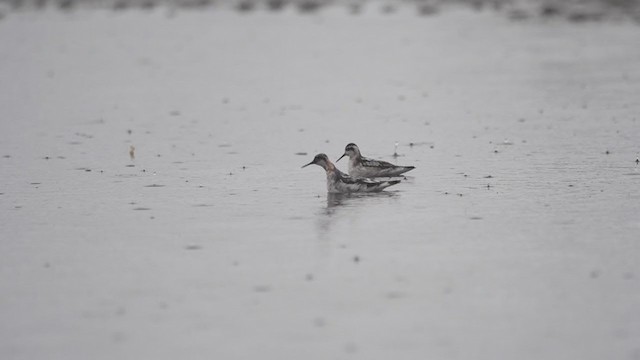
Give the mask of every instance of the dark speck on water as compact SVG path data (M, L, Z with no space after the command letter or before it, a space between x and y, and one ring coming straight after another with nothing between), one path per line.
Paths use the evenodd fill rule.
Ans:
M388 299L399 299L405 297L405 295L403 292L395 291L390 291L386 293L385 296Z
M93 135L88 134L79 132L76 132L75 135L81 137L89 139L93 138Z
M308 153L306 152L296 152L295 155L304 156L308 155Z
M185 246L185 249L188 250L198 250L202 249L202 246L198 245L189 245Z
M166 185L156 184L152 184L148 185L145 185L145 187L163 187Z
M143 207L135 207L137 208L133 208L133 210L138 211L144 211L151 210L151 208Z

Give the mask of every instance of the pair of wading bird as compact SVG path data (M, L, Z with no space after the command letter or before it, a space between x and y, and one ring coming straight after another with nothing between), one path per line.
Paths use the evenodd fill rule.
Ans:
M349 156L349 176L343 173L328 159L327 155L322 153L315 156L312 162L303 166L304 167L314 164L321 166L326 171L327 179L327 189L329 193L378 192L389 186L394 185L401 181L397 179L381 180L375 180L375 178L389 178L396 177L415 168L414 166L398 166L385 161L369 159L362 156L357 145L352 142L345 147L345 152L336 162L345 156Z

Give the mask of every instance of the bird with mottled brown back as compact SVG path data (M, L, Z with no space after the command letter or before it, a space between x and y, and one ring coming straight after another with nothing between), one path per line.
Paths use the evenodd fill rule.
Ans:
M327 191L330 193L345 193L368 192L378 192L392 185L394 185L400 182L399 180L383 181L377 181L366 178L358 178L347 175L343 173L328 159L327 155L321 153L315 156L311 162L303 166L304 167L314 164L320 166L325 170L327 178Z
M338 161L345 156L349 156L349 175L355 177L377 178L378 177L392 177L400 175L414 169L414 166L398 166L382 160L375 160L363 157L357 145L353 143L349 143L345 148L344 154L336 161Z

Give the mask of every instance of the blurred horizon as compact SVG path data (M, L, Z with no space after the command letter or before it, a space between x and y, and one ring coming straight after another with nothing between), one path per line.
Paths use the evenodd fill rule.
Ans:
M0 0L0 17L14 11L35 11L54 8L63 11L72 11L76 9L110 9L116 11L131 9L144 9L149 10L159 7L196 10L212 8L228 9L243 12L261 11L278 12L287 9L292 9L303 14L315 13L331 7L343 8L350 14L357 15L365 9L391 15L399 9L414 8L418 16L429 16L454 8L466 8L478 11L490 11L502 14L513 20L522 20L542 18L549 18L565 20L575 23L605 21L633 21L640 24L640 0L469 0Z

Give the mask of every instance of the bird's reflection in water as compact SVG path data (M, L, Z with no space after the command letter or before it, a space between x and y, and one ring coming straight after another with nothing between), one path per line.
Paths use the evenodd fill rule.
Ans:
M376 193L327 193L326 207L321 208L318 214L318 230L321 237L328 235L334 222L342 215L348 215L352 216L358 213L359 209L364 206L372 206L377 203L381 205L382 199L391 199L396 198L400 195L396 192L383 191Z
M327 196L327 201L326 210L329 210L333 208L341 206L353 196L352 194L332 193L328 193Z
M397 192L393 192L383 191L384 192L370 193L327 193L327 203L326 210L330 209L343 206L356 205L360 203L369 203L376 202L384 198L394 198L399 196Z

